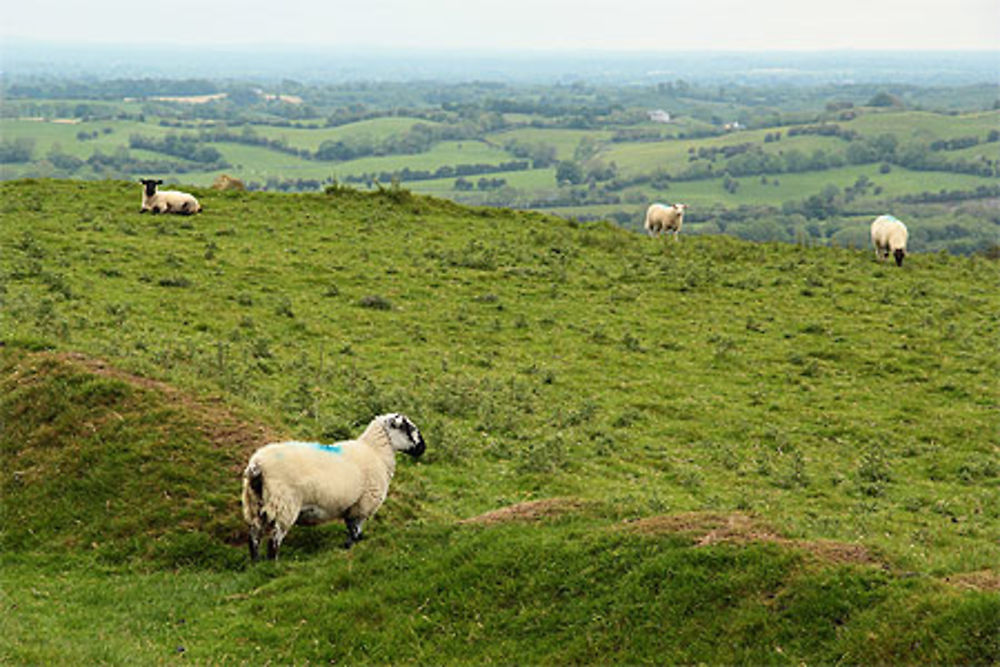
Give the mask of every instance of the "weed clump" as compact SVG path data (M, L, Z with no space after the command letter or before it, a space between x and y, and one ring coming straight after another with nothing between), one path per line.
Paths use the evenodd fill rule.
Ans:
M183 276L177 275L179 276L172 276L161 278L157 284L162 287L175 288L189 288L192 284L191 280Z
M366 295L359 300L358 305L361 307L375 310L388 311L393 309L393 304L387 299L379 295Z

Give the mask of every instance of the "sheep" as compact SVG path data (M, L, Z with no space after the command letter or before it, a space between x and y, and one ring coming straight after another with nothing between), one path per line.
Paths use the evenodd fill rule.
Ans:
M670 206L654 203L647 209L644 227L651 237L661 232L673 232L675 242L683 223L683 218L687 205L678 203Z
M415 424L403 414L392 413L376 416L357 439L338 442L331 445L292 441L269 444L255 451L243 473L242 512L249 529L248 543L251 560L257 561L261 539L266 540L268 559L276 560L281 543L293 524L314 525L337 519L345 521L347 537L344 547L348 549L362 538L362 523L374 514L384 501L395 470L395 451L403 451L417 460L425 451L425 442Z
M157 191L157 186L162 184L163 180L153 179L140 179L139 181L144 187L140 214L150 211L154 214L163 213L171 213L189 215L201 212L202 207L193 195L178 191Z
M877 260L884 261L891 252L894 256L897 266L902 266L903 260L907 253L906 248L908 237L908 230L902 222L890 215L882 215L875 219L871 225L871 240L874 247Z

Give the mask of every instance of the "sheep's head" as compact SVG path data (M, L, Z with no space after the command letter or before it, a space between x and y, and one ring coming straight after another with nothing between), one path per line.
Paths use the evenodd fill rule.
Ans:
M146 196L153 196L156 192L157 186L163 184L163 181L158 179L139 179L139 181L144 187Z
M906 255L906 250L902 248L898 248L893 251L893 253L897 266L902 267L903 260Z
M679 214L683 215L688 207L689 206L685 204L675 203L673 207Z
M415 458L419 458L425 450L425 442L416 425L407 416L397 413L390 413L377 418L384 428L394 450L404 452Z

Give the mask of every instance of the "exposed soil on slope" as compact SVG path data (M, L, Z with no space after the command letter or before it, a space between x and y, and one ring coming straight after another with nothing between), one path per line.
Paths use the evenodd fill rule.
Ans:
M121 381L138 388L159 393L172 403L181 407L197 425L198 429L207 440L220 448L245 454L244 460L257 448L267 443L285 439L287 435L267 424L253 422L239 416L218 397L198 398L167 383L130 373L117 368L103 360L70 351L65 353L38 353L39 358L47 357L79 367L88 372Z
M880 564L879 560L863 545L826 540L804 540L785 538L761 520L743 513L691 512L651 517L628 522L621 526L621 530L648 535L665 534L690 534L693 545L699 547L722 543L766 542L804 550L825 562L835 563ZM592 508L594 504L582 499L567 496L518 503L463 520L459 524L494 524L508 522L535 522Z
M535 522L580 511L593 504L578 498L566 497L558 497L518 503L459 521L460 524L483 524L488 525L516 521Z
M807 551L825 562L844 563L876 564L880 562L864 545L828 540L811 540L791 539L782 536L764 521L740 512L730 513L694 512L674 515L666 515L644 519L628 524L625 529L646 534L667 533L690 533L695 546L700 547L721 543L735 543L766 542Z
M994 592L1000 592L1000 571L988 569L976 571L977 572L962 573L945 577L945 582L958 588Z

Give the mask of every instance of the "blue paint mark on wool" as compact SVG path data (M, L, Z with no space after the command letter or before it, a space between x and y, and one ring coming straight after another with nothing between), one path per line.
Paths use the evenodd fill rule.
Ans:
M343 451L340 445L331 445L314 442L292 442L291 444L308 447L324 452L332 454L339 454Z
M890 215L886 215L882 217L885 217L887 220L892 221L899 221L894 216Z

